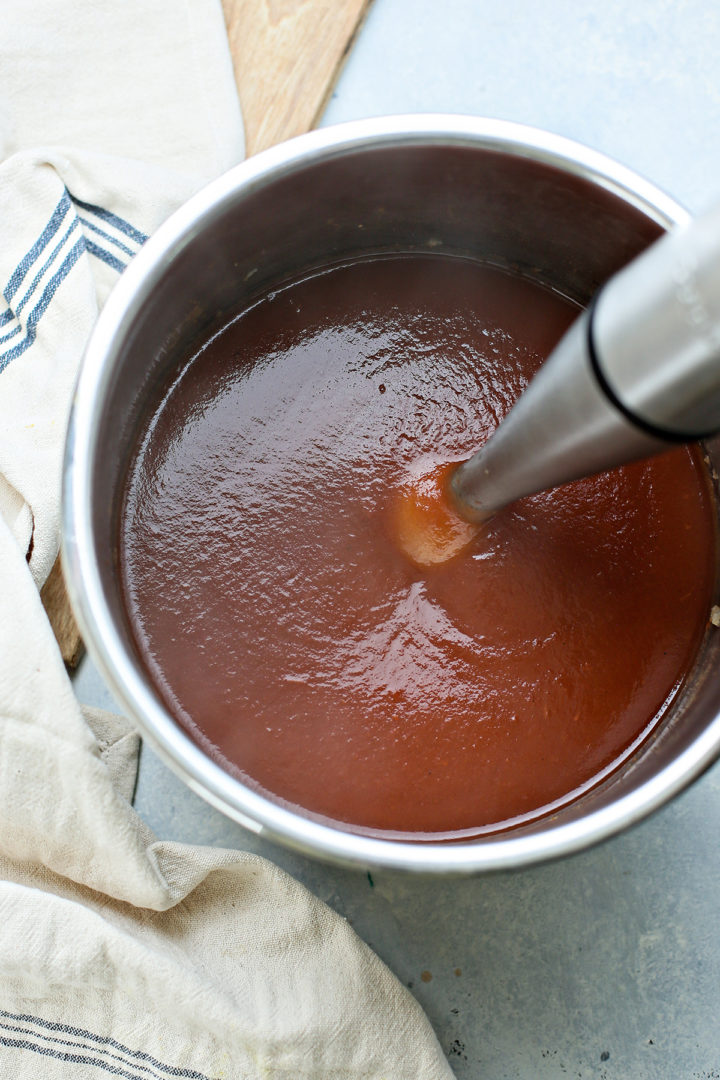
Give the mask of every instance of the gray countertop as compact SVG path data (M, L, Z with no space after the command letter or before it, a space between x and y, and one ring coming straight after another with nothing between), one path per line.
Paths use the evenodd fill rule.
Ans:
M347 919L424 1005L459 1080L559 1080L564 1077L640 1080L707 1080L720 1077L720 949L718 942L720 874L720 765L713 769L673 804L630 832L588 852L548 866L469 880L441 880L335 869L280 849L246 832L195 797L145 747L135 805L159 837L258 851L283 866ZM328 106L323 123L397 112L438 111L470 113L530 123L582 141L642 173L696 212L720 194L720 8L694 0L605 0L602 5L570 0L375 0ZM114 705L88 659L75 680L80 700L110 708Z

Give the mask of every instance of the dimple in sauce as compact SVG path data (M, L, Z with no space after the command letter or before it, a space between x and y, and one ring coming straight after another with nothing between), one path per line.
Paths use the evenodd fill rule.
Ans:
M618 766L649 733L674 697L696 653L709 612L716 550L712 502L699 454L688 448L525 499L500 512L450 560L419 566L398 541L397 494L418 475L470 455L489 436L577 313L574 304L535 283L471 261L439 256L402 256L368 260L330 270L280 290L241 314L195 354L148 417L127 477L120 532L120 556L127 613L144 663L171 712L216 760L270 797L355 831L413 838L461 837L511 827L574 799Z

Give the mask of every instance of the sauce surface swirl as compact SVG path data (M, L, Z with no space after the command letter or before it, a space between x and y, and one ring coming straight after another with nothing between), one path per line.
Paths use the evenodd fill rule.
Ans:
M467 457L489 436L578 311L569 301L531 281L467 260L434 255L378 258L328 270L271 294L231 322L192 357L148 417L128 474L120 526L120 560L128 615L142 660L171 712L219 762L271 797L354 830L419 838L470 835L519 823L575 797L616 766L658 721L692 662L708 618L715 554L713 507L699 452L685 448L523 500L502 512L453 560L419 569L393 540L391 507L398 491L418 471Z

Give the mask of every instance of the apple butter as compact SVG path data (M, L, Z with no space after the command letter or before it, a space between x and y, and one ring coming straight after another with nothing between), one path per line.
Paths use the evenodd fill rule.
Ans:
M350 830L417 839L457 838L514 826L574 799L617 768L649 734L672 702L692 663L710 614L716 546L712 495L699 450L687 448L521 500L498 514L452 558L423 566L409 557L396 536L397 494L414 480L472 454L492 432L578 312L576 305L532 280L473 261L434 254L370 258L310 275L260 299L203 344L162 391L145 419L126 481L119 540L124 597L137 648L167 708L216 761L273 799Z

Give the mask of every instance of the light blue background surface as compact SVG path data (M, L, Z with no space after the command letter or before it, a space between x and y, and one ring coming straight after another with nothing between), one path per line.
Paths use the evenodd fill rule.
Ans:
M565 1077L631 1080L709 1080L720 1075L720 767L716 767L686 794L641 826L593 851L545 867L473 880L431 880L376 873L372 885L364 873L330 868L276 848L248 834L197 799L148 751L144 750L136 801L140 813L161 837L251 849L273 858L347 918L423 1003L460 1080L561 1080ZM720 194L720 7L694 0L606 0L602 5L562 0L375 0L327 109L324 123L403 111L446 111L472 113L534 124L577 139L639 171L696 212ZM112 708L111 701L88 661L76 679L80 700Z

